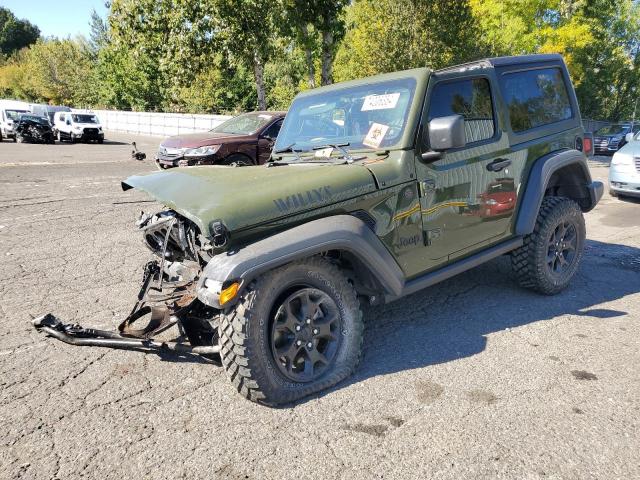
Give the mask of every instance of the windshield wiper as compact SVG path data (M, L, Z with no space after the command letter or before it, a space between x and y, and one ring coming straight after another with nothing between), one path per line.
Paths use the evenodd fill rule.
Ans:
M346 147L350 146L349 142L345 143L335 144L329 144L313 147L313 151L321 150L329 148L333 148L339 150L342 154L342 159L348 164L352 163L356 160L361 160L367 157L362 157L354 158L351 153Z
M302 157L300 155L301 150L294 148L296 144L292 143L286 147L273 151L273 155L277 155L285 153L293 153L296 158L296 162L302 161ZM272 160L267 163L267 166L272 165L285 165L293 162L283 162L279 160Z

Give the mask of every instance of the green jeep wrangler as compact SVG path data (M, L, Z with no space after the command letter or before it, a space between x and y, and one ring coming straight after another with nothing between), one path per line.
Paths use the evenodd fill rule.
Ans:
M237 390L248 399L270 405L291 402L340 382L354 372L360 359L363 334L362 303L381 304L411 294L506 253L521 285L544 294L556 294L566 287L578 269L585 241L584 213L594 208L602 194L603 184L591 180L586 158L592 142L585 138L577 102L564 61L557 54L488 59L436 71L422 68L341 83L303 92L296 97L287 114L269 163L264 166L221 166L193 167L129 178L121 185L146 192L167 207L158 214L142 214L138 224L155 259L148 264L138 304L117 334L84 329L41 318L35 324L66 342L84 345L166 348L218 357ZM154 340L158 332L176 323L192 345ZM146 328L133 330L134 321L151 316Z

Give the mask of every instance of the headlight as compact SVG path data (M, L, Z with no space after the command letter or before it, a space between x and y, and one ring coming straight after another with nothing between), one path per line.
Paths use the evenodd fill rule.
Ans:
M632 165L633 163L632 157L619 152L618 152L613 155L611 163L613 165Z
M73 126L73 130L80 131L82 130L82 127L80 126Z
M220 149L221 145L213 145L211 146L204 146L196 148L190 149L186 149L183 154L186 156L208 156L214 154Z
M624 136L617 136L613 138L613 141L618 142L622 141L623 137Z

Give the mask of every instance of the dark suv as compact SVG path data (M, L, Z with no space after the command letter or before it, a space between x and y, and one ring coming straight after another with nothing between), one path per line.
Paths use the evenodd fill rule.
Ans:
M612 155L626 144L626 136L629 132L634 134L640 131L640 123L633 124L629 123L621 123L619 124L614 124L602 127L595 132L594 137L594 146L595 154L600 155Z

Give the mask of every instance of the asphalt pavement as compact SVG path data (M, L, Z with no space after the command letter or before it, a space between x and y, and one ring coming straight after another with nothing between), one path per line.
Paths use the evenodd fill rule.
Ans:
M516 287L507 258L501 258L436 286L386 306L368 310L363 361L355 376L326 392L282 409L251 404L235 392L221 368L197 358L70 346L36 333L29 320L50 311L65 320L99 328L114 328L132 307L141 277L141 268L150 256L133 224L139 211L159 209L144 194L135 191L121 192L120 181L130 175L154 171L152 157L160 139L110 133L105 144L26 145L1 142L0 152L0 479L96 479L186 478L191 479L639 479L640 475L640 201L614 199L606 194L596 209L586 216L588 242L582 266L570 288L556 297L544 297ZM593 178L606 181L609 159L600 157L590 162ZM131 160L131 140L150 157L144 161Z

